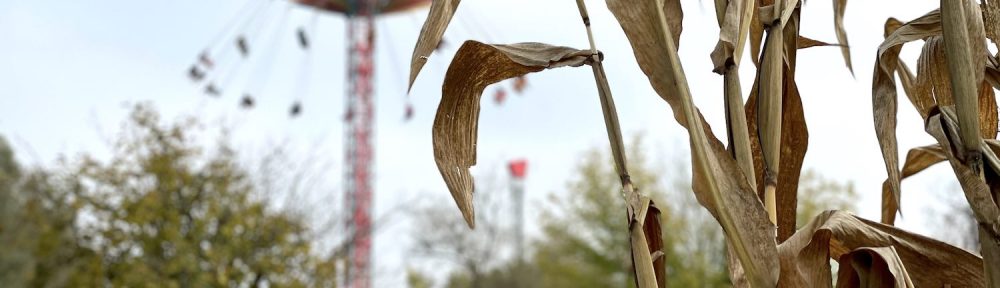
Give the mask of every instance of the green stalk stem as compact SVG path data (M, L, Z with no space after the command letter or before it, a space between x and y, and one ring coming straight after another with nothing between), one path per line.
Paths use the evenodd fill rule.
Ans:
M772 222L777 224L776 214L775 193L780 164L781 126L782 117L783 57L784 46L782 29L783 25L776 20L768 29L767 42L764 49L764 58L762 70L758 103L758 128L765 164L765 206Z
M977 86L974 68L972 54L969 48L970 37L967 25L966 5L978 5L974 3L969 4L966 0L941 0L941 6L942 24L946 58L952 91L956 107L964 155L963 161L972 168L974 172L983 177L982 154L979 148L981 140L979 125L979 112ZM984 262L984 269L988 287L1000 287L1000 241L981 224L979 228L981 251ZM983 41L981 38L975 41Z
M981 141L978 117L979 113L977 86L972 56L969 46L970 40L966 22L965 7L967 0L941 0L941 6L943 33L946 51L945 55L949 72L953 95L959 120L960 134L963 143L965 155L963 161L972 166L977 173L981 173L982 161L979 146ZM976 41L983 41L981 38Z

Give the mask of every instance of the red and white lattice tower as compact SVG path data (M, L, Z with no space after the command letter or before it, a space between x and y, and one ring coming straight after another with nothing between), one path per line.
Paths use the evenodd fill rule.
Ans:
M291 0L300 4L311 6L330 12L347 15L348 41L348 93L346 99L345 128L345 162L344 187L346 194L346 203L349 214L347 225L347 233L350 237L347 250L348 264L345 272L344 286L352 288L371 288L372 253L373 205L374 196L373 181L375 127L374 76L375 18L383 14L406 11L429 5L431 0Z
M345 145L346 149L344 185L347 197L347 208L350 214L347 234L353 237L347 250L350 261L347 267L346 287L363 288L371 287L372 214L373 202L372 173L374 152L373 148L374 132L374 63L373 58L374 38L374 17L376 13L376 0L354 0L348 17L348 38L349 52L347 110L345 117Z

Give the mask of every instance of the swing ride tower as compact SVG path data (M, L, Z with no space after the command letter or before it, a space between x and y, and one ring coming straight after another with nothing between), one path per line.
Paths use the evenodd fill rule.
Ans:
M347 234L350 238L347 250L348 264L346 268L345 287L364 288L371 287L372 249L372 222L373 194L372 175L374 160L374 124L375 118L374 87L374 49L375 17L381 13L389 13L418 7L428 4L429 0L406 0L400 1L364 0L331 1L325 0L295 0L301 4L312 6L331 12L344 13L347 17L348 73L348 91L346 99L345 127L344 184L348 213Z
M347 262L342 271L341 286L355 288L371 288L373 212L374 191L373 186L373 177L375 130L375 69L374 60L375 20L380 15L406 11L430 5L431 0L286 0L293 3L313 8L317 11L345 15L347 27L347 91L344 118L344 168L343 181L347 213L346 226L346 249L341 251ZM233 73L224 73L238 68L243 61L237 61L224 72L215 72L216 61L227 57L226 48L210 47L201 54L188 73L189 78L199 83L205 79L205 94L217 97L221 96L234 77ZM274 2L267 0L246 0L246 5L239 17L230 25L244 24L223 29L224 34L236 28L235 46L241 60L250 57L251 47L261 38L246 34L249 26L255 27L254 32L260 32L266 24L251 24L258 23L270 23L267 11ZM308 56L311 50L307 31L300 27L297 35L300 47ZM254 91L246 91L241 101L241 107L248 110L255 105ZM301 113L302 105L296 100L289 112L293 118ZM279 15L277 33L281 33L287 9ZM272 44L264 53L272 56L277 46ZM412 114L412 108L407 104L407 119Z

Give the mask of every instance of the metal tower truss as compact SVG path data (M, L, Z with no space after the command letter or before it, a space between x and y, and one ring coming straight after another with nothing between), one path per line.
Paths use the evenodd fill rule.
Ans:
M349 263L347 267L346 287L357 288L371 288L372 215L373 201L372 175L374 155L373 143L374 137L374 63L373 59L374 37L374 17L376 12L376 0L356 0L351 2L353 10L348 17L348 35L349 53L348 80L349 84L345 118L346 164L344 182L347 199L346 203L350 212L347 235L353 238L348 248Z

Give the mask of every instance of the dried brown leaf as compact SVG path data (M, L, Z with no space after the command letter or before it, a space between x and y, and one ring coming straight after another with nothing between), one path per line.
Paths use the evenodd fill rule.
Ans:
M842 211L826 211L815 218L808 224L779 246L782 272L778 287L830 287L831 279L829 259L850 260L848 254L862 248L892 247L916 287L945 287L949 285L956 287L981 287L985 285L982 268L983 263L982 259L964 250L930 238L915 234L890 226L866 220ZM840 270L850 269L850 263L841 262Z
M937 163L947 160L939 144L912 148L907 154L902 170L902 175L901 180L909 177L924 170ZM899 209L900 204L889 189L889 181L885 180L882 186L882 224L894 225L895 217Z
M822 46L839 46L839 44L833 44L817 40L807 37L800 35L797 40L796 45L797 49L803 49Z
M469 168L476 164L476 146L480 105L480 99L485 88L489 85L500 81L551 68L583 65L591 52L587 50L581 50L538 43L522 43L510 45L489 45L474 41L466 41L456 53L446 74L442 90L442 96L433 126L433 141L435 160L442 176L469 226L474 228L474 213L472 199L474 184Z
M899 54L903 44L913 41L940 34L940 13L936 10L921 17L906 23L893 31L880 46L877 54L873 79L873 113L877 137L885 164L890 186L890 190L898 202L900 188L899 187L900 180L898 158L898 150L895 132L896 128L897 102L897 96L896 85L894 76L899 62Z
M699 201L713 214L723 227L746 271L750 281L761 287L773 287L778 273L775 256L774 227L767 219L762 206L745 180L735 176L742 174L721 143L714 136L691 102L690 91L677 54L677 50L665 21L660 18L656 1L634 0L606 0L608 6L622 27L631 44L640 67L649 79L654 89L671 107L678 123L688 129L693 153L693 188Z
M834 25L838 41L840 45L843 58L847 67L853 76L853 66L850 53L850 49L845 28L844 27L844 21L843 21L847 3L847 0L833 0L834 20Z
M979 94L978 98L979 112L980 133L984 139L995 139L1000 128L998 125L998 109L996 99L995 92L989 82L984 80L980 85L978 89Z
M408 90L411 89L416 78L422 68L426 63L431 54L439 45L444 33L459 5L461 0L434 0L432 3L424 24L421 29L420 33L411 58L410 72Z

